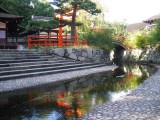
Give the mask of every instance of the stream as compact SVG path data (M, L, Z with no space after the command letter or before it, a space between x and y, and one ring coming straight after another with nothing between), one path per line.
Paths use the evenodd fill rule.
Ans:
M126 95L150 76L156 72L156 68L152 66L138 65L124 65L119 67L114 70L106 72L90 75L83 77L70 80L66 82L60 83L56 83L39 87L22 90L14 91L12 92L0 93L0 120L71 120L75 119L80 118L94 108L99 105L101 105L110 101L115 101L120 99L121 97Z

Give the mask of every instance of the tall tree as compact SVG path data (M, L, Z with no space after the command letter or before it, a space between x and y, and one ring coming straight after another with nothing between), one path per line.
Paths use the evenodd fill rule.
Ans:
M33 15L48 16L52 16L54 13L54 9L50 4L46 2L46 0L41 1L39 0L0 0L0 6L2 7L11 13L14 14L22 16L24 16L24 20L22 24L25 28L26 27L31 19L32 14Z
M74 37L75 35L75 31L76 27L75 29L76 23L76 14L78 10L82 9L93 15L95 15L101 12L101 10L99 9L97 9L97 7L95 3L90 0L55 0L51 3L53 4L60 8L61 11L64 11L66 8L67 7L71 7L73 10L72 17L71 32L71 36ZM61 6L67 6L65 7L65 8Z
M20 15L20 16L24 16L23 26L24 24L24 27L27 23L27 21L31 19L32 12L33 10L33 6L31 4L31 0L1 0L0 2L0 6L7 10L9 12L13 14Z
M79 15L77 17L77 21L81 22L82 23L86 23L83 25L79 26L78 31L79 34L77 34L81 36L81 37L86 33L91 31L92 30L99 28L104 28L105 24L104 18L104 14L102 13L99 14L95 16L93 16L85 11L84 10L80 10L79 13Z

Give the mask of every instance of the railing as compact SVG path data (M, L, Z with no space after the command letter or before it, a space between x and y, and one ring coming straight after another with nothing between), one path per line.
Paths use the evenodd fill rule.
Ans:
M82 45L86 45L89 43L85 40L79 39L77 37L65 36L67 35L61 36L56 36L53 35L49 36L28 36L28 48L31 48L33 46L56 46L58 47L69 46L80 45L78 44ZM81 42L78 42L78 40L81 40Z

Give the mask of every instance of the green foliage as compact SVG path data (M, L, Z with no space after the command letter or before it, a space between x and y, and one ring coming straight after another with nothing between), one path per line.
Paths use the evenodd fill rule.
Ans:
M90 30L96 28L94 27L98 28L97 27L99 28L103 26L104 26L105 22L104 20L104 16L103 14L99 14L96 16L94 16L90 14L83 10L80 10L79 12L79 16L77 16L77 21L82 23L86 23L78 27L78 33L79 37L83 36L85 34L90 31Z
M140 30L142 31L136 31L128 34L127 39L126 37L125 45L131 48L144 48L148 47L149 43L150 36L150 32L145 30Z
M136 46L139 48L143 48L147 47L148 43L147 39L148 41L148 37L143 31L140 36L136 36L135 41Z
M105 30L97 32L89 32L84 35L84 39L88 40L90 45L92 46L96 46L101 48L107 50L107 51L113 49L114 48L112 35L113 33L113 31L108 29L109 30Z
M45 2L42 2L38 0L1 0L0 2L0 6L7 10L9 12L16 15L24 16L24 21L22 22L22 26L26 27L27 26L29 21L31 20L31 16L33 15L46 16L53 16L54 12L54 10L51 6L51 5Z
M91 14L94 14L101 13L101 10L99 9L97 9L97 7L96 3L95 3L90 0L54 0L54 2L50 2L53 4L59 7L62 12L67 7L71 8L69 7L77 6L78 8L78 10L84 10Z
M106 27L107 27L114 30L114 33L113 34L120 37L125 37L126 35L126 24L123 22L116 22L112 23L106 23Z
M34 15L39 16L51 16L52 17L54 13L54 9L53 8L49 3L45 2L44 3L40 2L36 4L34 8Z
M24 16L23 26L24 26L28 23L26 22L31 19L31 17L33 10L33 6L30 5L31 1L32 0L3 0L0 2L0 6L7 10L9 12L13 14L20 15L20 16Z
M160 41L160 21L159 19L156 23L155 28L151 28L146 30L134 31L136 32L128 33L128 34L126 38L125 45L131 48L146 48L155 47L159 47Z
M103 47L109 49L112 49L114 47L112 43L101 40L100 39L102 39L103 35L100 35L104 33L105 35L104 31L106 32L106 36L104 36L104 38L109 38L109 40L118 40L115 38L117 35L117 38L122 37L123 39L126 35L126 32L125 27L126 29L126 24L124 23L108 23L104 21L104 17L103 14L99 14L98 16L94 16L94 17L90 15L83 11L81 11L79 16L77 17L79 21L82 21L80 22L85 23L84 25L79 27L78 30L79 36L80 38L84 38L85 35L85 38L85 39L89 41L89 43L92 42L94 42L90 40L90 39L94 40L95 39L99 39L97 40L94 41L98 42L100 43L96 44L98 43L91 43L91 45L98 46L99 44L101 48L103 44L104 45L108 44L109 48L107 48L107 46ZM102 31L99 33L94 33L90 32L92 28L94 32L94 30L97 31L95 30L100 31ZM90 36L89 35L92 37L86 37L86 36ZM94 38L90 38L93 37L96 37ZM98 36L99 34L100 36L100 37ZM103 43L104 42L106 43Z
M27 27L27 31L37 31L42 30L55 28L60 27L58 25L58 21L57 20L43 21L32 21L34 20L30 21Z
M53 2L51 3L59 7L59 10L56 12L63 14L65 10L68 6L68 10L69 8L73 8L72 20L71 29L71 36L74 37L75 35L75 30L76 20L76 16L77 10L84 10L93 15L95 15L101 12L101 10L99 9L97 9L97 5L93 2L90 0L56 0Z
M151 46L155 46L160 43L160 21L159 19L156 23L156 27L152 30L150 34L151 36L149 40L148 41Z
M85 34L90 31L92 30L90 29L97 29L97 28L99 29L104 28L105 24L106 24L104 18L104 13L102 12L96 15L93 15L84 10L79 10L79 15L77 17L77 21L81 22L82 23L86 23L78 27L78 35L80 38ZM96 6L97 4L97 8L102 8L102 7L97 1Z
M74 3L72 4L75 4L79 5L79 9L82 9L93 15L97 15L97 13L101 13L101 10L99 9L97 9L97 7L96 3L95 3L90 0L82 0L84 1L80 0L74 0Z

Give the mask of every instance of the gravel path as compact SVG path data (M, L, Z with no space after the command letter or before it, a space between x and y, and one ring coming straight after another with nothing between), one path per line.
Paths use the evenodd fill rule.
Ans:
M160 67L157 68L159 68L157 72L156 73L141 84L129 94L126 96L117 101L114 102L110 102L97 107L89 113L85 115L82 119L85 120L160 120Z
M16 90L24 88L29 88L34 86L43 85L56 82L62 81L66 81L70 79L72 79L78 77L84 76L96 73L101 72L109 71L114 69L118 67L114 65L112 65L110 66L100 67L88 69L82 70L77 70L77 71L61 73L57 74L41 76L37 77L33 77L27 78L19 79L4 81L0 81L0 92L5 92L9 91Z

